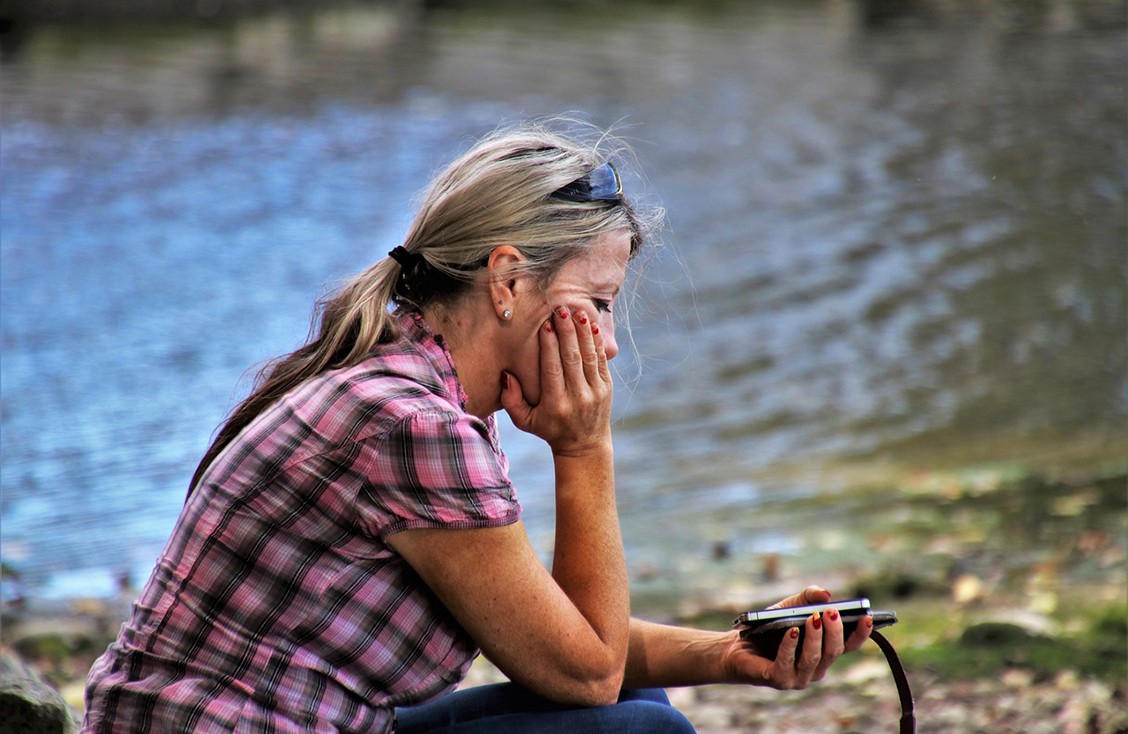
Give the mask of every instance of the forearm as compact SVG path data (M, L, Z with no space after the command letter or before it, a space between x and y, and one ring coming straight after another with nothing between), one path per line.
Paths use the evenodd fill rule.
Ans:
M615 500L612 450L609 443L605 449L581 457L555 456L556 484L556 533L552 577L588 622L620 666L626 655L629 632L629 588Z
M632 688L649 687L673 687L732 682L731 677L724 669L725 650L732 644L732 633L708 631L663 625L632 618L624 686Z

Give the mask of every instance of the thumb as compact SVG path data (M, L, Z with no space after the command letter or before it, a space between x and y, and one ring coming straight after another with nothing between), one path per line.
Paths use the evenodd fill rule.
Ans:
M819 586L811 585L806 588L802 593L805 604L817 604L829 602L832 596L829 591Z
M823 588L812 585L797 594L790 596L783 600L767 608L770 609L783 608L799 606L807 604L815 604L828 602L831 598L830 592Z
M507 371L502 371L501 376L501 386L500 401L503 408L507 412L515 426L520 429L525 430L531 419L532 406L525 399L519 382L515 376Z

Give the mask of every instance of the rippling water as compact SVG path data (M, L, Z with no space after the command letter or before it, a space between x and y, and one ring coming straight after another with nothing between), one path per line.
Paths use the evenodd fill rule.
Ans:
M176 518L191 471L224 413L247 388L251 366L301 343L313 301L330 282L360 269L399 242L416 192L467 140L508 119L575 110L634 139L641 164L629 183L670 212L665 244L639 272L631 323L638 353L624 357L617 405L619 485L633 568L690 583L711 543L725 540L737 554L801 551L801 534L757 513L766 500L847 488L879 467L913 470L989 465L1064 473L1122 466L1128 441L1128 155L1125 144L1128 43L1114 3L1005 4L988 16L955 12L958 3L859 4L828 2L725 4L706 12L674 3L585 12L499 6L424 12L378 4L266 16L206 26L116 25L114 29L44 28L6 40L3 65L2 298L3 558L41 594L106 593L121 570L143 579ZM549 551L552 501L545 456L535 442L509 428L505 437L533 537Z

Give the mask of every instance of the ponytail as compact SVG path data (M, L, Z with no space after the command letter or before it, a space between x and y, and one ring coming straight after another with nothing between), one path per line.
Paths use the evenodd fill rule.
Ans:
M318 302L309 342L293 352L270 361L259 371L254 389L232 412L205 453L192 478L189 494L196 488L206 470L227 445L248 425L268 407L307 380L325 371L357 363L378 344L396 338L396 330L388 309L402 267L391 258L385 258L355 277L337 292Z

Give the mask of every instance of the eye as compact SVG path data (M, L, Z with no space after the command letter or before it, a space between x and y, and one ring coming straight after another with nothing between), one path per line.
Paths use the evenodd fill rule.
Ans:
M607 313L611 312L611 304L609 301L601 299L592 299L595 306L598 311Z

